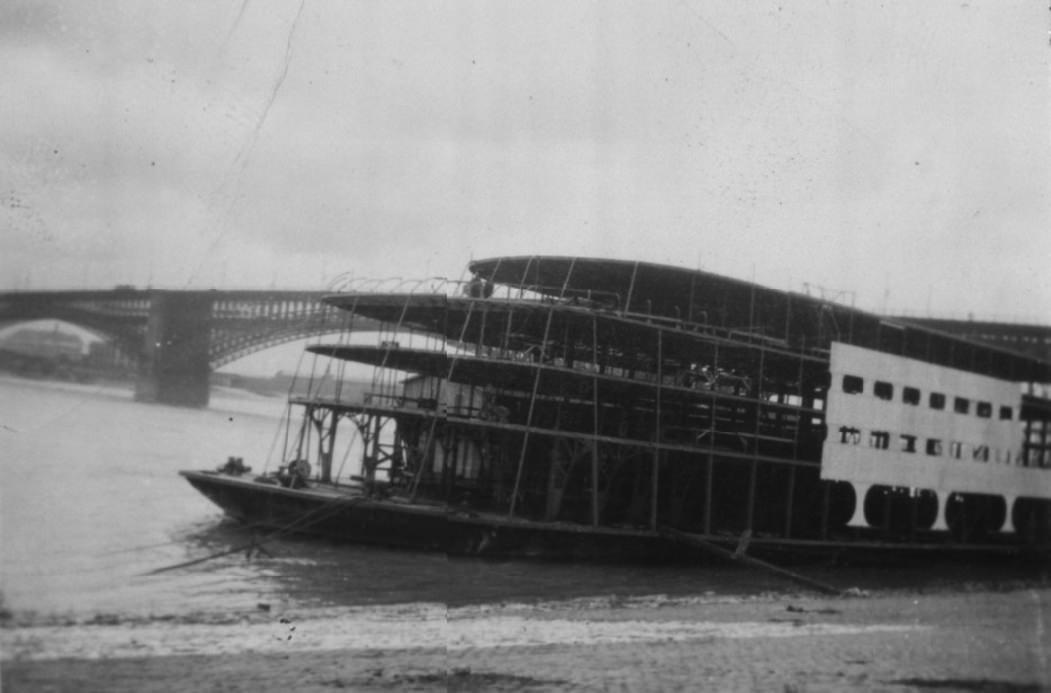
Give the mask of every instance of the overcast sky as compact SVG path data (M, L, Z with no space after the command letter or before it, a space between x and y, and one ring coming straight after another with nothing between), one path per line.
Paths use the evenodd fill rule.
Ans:
M112 286L318 288L344 272L356 276L459 276L468 259L509 254L576 254L653 261L703 269L799 291L805 283L856 292L859 307L951 315L1003 316L1048 322L1051 311L1051 116L1047 6L1037 1L775 2L397 2L202 0L198 2L4 0L0 9L0 290Z

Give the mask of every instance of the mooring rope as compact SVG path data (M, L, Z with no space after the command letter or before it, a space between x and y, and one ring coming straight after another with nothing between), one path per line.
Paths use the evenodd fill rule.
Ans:
M261 539L254 537L251 542L244 544L200 558L162 567L142 574L142 576L151 576L202 563L218 558L244 551L250 556L253 549L267 553L263 544L314 524L334 515L336 511L347 505L356 504L361 498L337 498L307 512L288 524L275 530Z

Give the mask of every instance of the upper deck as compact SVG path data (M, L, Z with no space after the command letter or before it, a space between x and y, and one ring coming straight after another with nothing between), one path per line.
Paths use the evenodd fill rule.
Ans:
M668 354L685 353L701 342L720 348L762 350L769 356L825 360L834 341L1014 382L1051 383L1051 361L906 321L883 317L830 301L697 270L640 262L574 257L522 256L477 260L469 264L475 278L452 295L437 293L393 293L355 292L326 296L325 303L394 325L406 326L440 335L462 344L492 345L494 339L519 340L524 350L594 322L614 340L613 349L629 343L640 351L654 353L658 339Z

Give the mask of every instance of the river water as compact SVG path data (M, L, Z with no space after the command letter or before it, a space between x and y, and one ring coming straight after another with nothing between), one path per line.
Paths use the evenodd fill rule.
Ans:
M617 595L621 597L654 594L688 595L720 590L754 592L778 585L773 580L732 570L730 575L680 566L611 565L453 559L437 554L348 546L310 538L290 538L266 543L273 557L236 554L152 576L148 572L245 544L251 537L189 486L176 472L186 468L214 468L231 455L241 456L257 472L262 470L280 432L284 402L230 390L214 392L209 409L197 410L134 402L129 389L0 377L0 581L4 608L25 620L190 616L276 607L315 607L424 602L457 604Z

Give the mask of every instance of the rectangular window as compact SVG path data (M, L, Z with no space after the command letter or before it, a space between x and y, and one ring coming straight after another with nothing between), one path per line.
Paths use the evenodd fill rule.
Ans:
M854 427L841 426L839 430L841 437L841 443L846 444L852 444L856 445L861 443L861 430Z
M850 375L844 375L842 383L843 392L849 394L859 394L863 392L864 385L864 381L861 377Z
M944 394L935 392L931 392L929 398L929 405L931 409L942 410L945 408L946 398Z
M972 456L974 461L988 462L989 454L989 447L986 445L982 445L973 447Z
M992 414L992 407L991 403L987 402L978 402L976 406L976 413L978 417L985 418L990 418Z
M969 413L970 401L966 398L958 397L954 397L954 412L961 414L965 414Z
M869 445L874 448L884 450L889 448L890 434L885 431L871 431Z
M959 441L950 441L950 456L955 459L962 459L963 444Z
M885 400L891 400L893 397L893 393L894 389L892 384L881 381L876 381L874 387L874 393L876 397Z
M919 405L921 398L920 390L916 388L907 386L903 388L903 403L911 405Z
M1013 419L1013 411L1012 407L1008 406L1001 406L999 410L999 418L1002 420L1009 420Z
M912 453L916 450L915 446L917 438L915 435L900 434L901 451L904 452Z
M926 454L932 456L941 456L942 452L942 442L938 439L927 439L926 444Z

